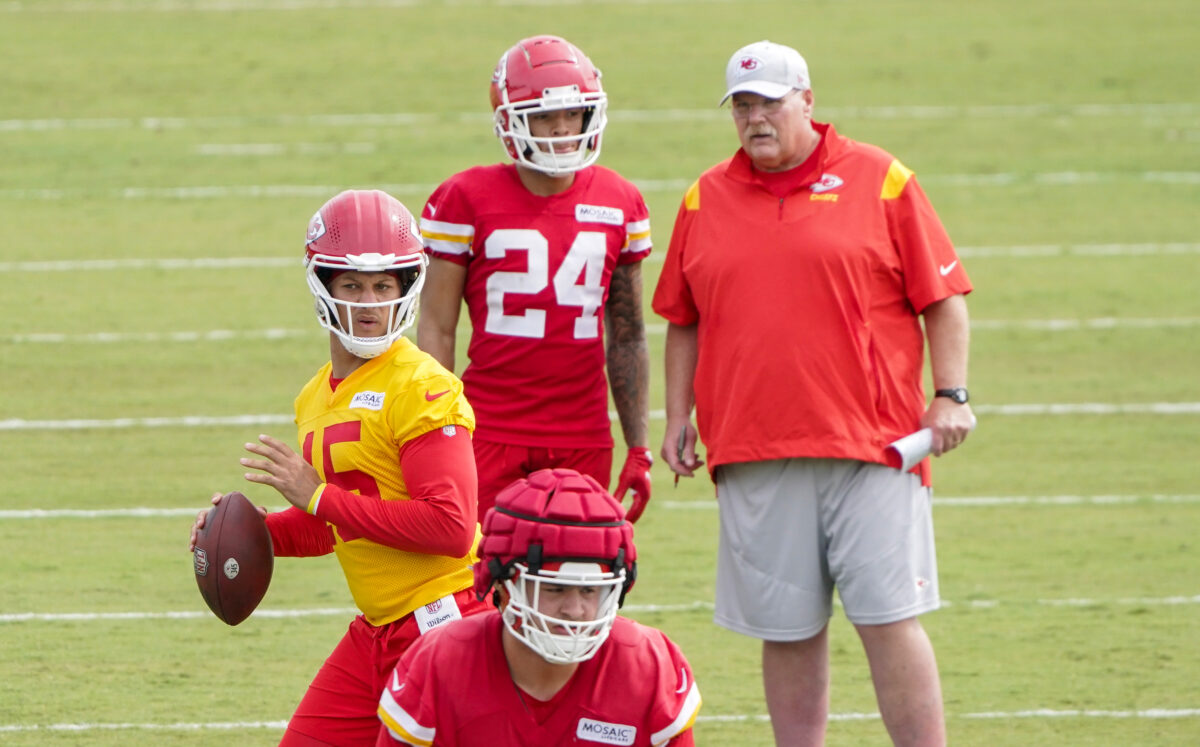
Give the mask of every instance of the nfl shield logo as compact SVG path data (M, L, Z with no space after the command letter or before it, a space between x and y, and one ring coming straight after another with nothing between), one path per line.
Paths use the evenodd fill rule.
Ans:
M442 602L440 599L425 605L425 608L428 613L433 614L437 612L442 606Z
M197 576L205 576L208 569L208 562L205 550L197 548L194 553L194 571Z

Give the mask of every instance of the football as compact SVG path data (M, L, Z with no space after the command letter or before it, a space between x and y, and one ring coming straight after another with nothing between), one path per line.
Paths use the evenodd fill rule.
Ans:
M265 521L253 504L239 492L232 492L223 496L219 503L209 511L203 528L198 532L193 557L194 572L200 592L208 606L219 619L232 626L240 623L250 615L265 595L273 572L273 547Z

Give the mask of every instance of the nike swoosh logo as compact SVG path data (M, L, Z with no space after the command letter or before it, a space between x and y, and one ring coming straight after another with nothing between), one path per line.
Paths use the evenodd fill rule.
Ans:
M958 260L956 260L947 265L939 265L939 271L942 276L948 275L954 268L958 264Z
M676 694L681 694L687 689L688 685L688 678L685 669L681 667L681 673L682 683L679 689L675 690Z
M446 390L436 393L431 393L427 391L425 394L426 401L433 401L448 393L451 390Z

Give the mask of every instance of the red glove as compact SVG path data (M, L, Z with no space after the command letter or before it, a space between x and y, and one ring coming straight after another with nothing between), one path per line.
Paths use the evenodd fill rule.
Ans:
M651 487L650 468L653 462L650 450L644 447L632 447L629 452L619 477L614 497L622 502L626 491L633 490L632 502L626 516L631 523L636 522L644 510L651 496Z

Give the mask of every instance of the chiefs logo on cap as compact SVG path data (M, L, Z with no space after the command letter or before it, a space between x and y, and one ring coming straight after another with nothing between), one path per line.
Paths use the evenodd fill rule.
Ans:
M759 68L762 64L760 60L755 57L748 56L741 59L738 64L740 70L747 72L751 72Z

